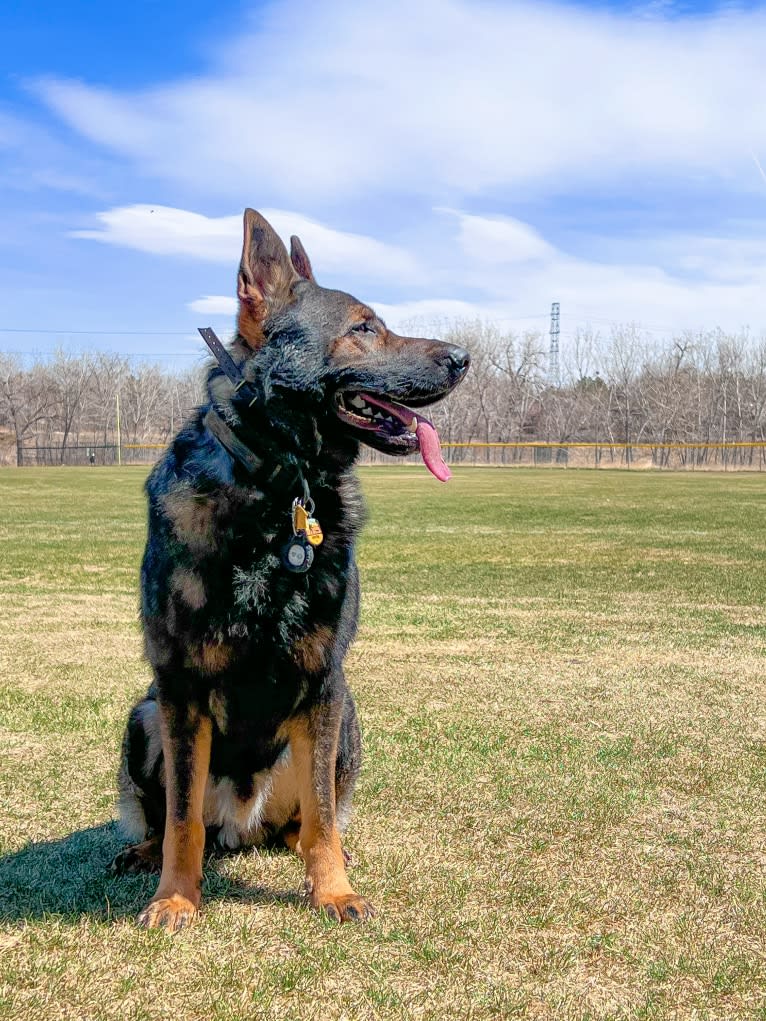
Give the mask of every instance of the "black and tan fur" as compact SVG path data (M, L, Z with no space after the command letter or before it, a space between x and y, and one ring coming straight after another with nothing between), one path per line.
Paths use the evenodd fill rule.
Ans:
M362 755L355 706L343 675L343 660L356 629L360 588L352 550L363 519L363 504L352 469L361 441L395 454L413 450L412 436L356 428L337 414L337 394L366 392L420 407L442 397L463 377L469 363L466 353L442 342L395 336L366 305L344 293L318 287L302 244L294 237L290 254L262 216L247 209L239 286L238 332L229 350L258 396L254 403L244 400L216 364L208 373L208 403L189 418L147 481L150 528L141 572L142 614L146 653L155 677L148 692L129 714L119 778L122 826L135 842L114 861L117 870L162 869L158 891L138 917L142 925L176 930L189 922L199 909L205 839L230 849L281 841L303 856L310 902L338 920L367 918L374 910L349 884L339 835L347 823ZM280 551L292 533L290 506L308 484L325 537L307 574L291 574L280 562ZM261 468L250 472L210 431L203 420L212 407L259 460Z

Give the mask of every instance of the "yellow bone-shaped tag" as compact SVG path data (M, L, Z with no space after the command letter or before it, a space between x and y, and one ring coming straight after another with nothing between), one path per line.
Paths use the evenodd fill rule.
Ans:
M317 519L312 517L307 519L307 522L305 530L306 537L311 545L316 546L320 545L323 541L324 536L320 525Z

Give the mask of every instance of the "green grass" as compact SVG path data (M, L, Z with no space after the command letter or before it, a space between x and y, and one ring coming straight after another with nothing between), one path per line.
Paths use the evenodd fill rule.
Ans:
M304 906L300 862L286 853L245 854L211 861L206 868L204 915L176 938L135 928L132 918L153 890L151 877L111 878L106 868L120 841L112 824L115 770L126 710L148 682L137 623L137 573L145 529L142 469L3 470L0 479L0 1017L60 1019L406 1019L410 1018L705 1019L766 1018L766 668L766 476L458 468L450 485L441 487L420 467L362 470L371 515L359 550L364 595L361 632L347 663L364 727L366 760L347 843L355 859L351 881L378 906L379 917L370 925L334 927Z

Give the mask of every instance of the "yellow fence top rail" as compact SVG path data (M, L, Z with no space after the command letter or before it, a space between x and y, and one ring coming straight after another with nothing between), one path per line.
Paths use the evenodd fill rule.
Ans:
M503 442L479 442L443 441L442 446L447 447L474 448L595 448L618 449L632 448L653 449L721 449L762 448L766 447L766 440L752 441L734 441L718 442L710 441L668 443L653 441L605 441L592 442L578 441L525 441Z
M467 441L443 441L442 445L446 447L478 448L615 448L636 447L650 449L722 449L745 448L766 448L766 440L746 441L706 441L684 442L636 441L604 441L519 441L497 442ZM158 443L131 443L122 445L122 449L165 449L168 444Z

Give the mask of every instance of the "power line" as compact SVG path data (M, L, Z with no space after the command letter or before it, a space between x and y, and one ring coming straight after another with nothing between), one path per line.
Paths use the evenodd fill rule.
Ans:
M138 352L128 351L104 351L96 349L77 353L84 354L114 354L130 358L162 358L179 357L198 358L207 357L207 353L203 350L196 352L183 351L179 352L171 351ZM58 353L56 349L34 349L24 350L0 348L0 354L28 357L40 355L52 355Z
M642 329L663 332L674 332L689 328L682 326L665 323L650 322L634 318L616 319L580 311L575 307L575 313L568 318L577 322L595 323L616 326L625 326L633 323Z
M0 333L25 334L60 335L60 334L71 335L114 336L185 336L191 339L193 335L190 331L123 331L101 330L36 329L22 328L6 328L0 327Z
M182 337L199 345L196 337L188 330L183 331L147 330L98 330L0 327L0 334L20 335L56 336L63 339L76 336L101 337ZM586 324L617 326L624 326L635 320L616 319L583 311L574 306L573 311L568 314L568 320L571 326ZM496 324L514 322L547 320L550 314L542 313L497 317L486 317L487 322ZM651 332L676 332L684 328L675 325L636 320L635 324L641 329ZM198 357L197 352L127 352L132 357ZM27 355L31 353L52 353L43 349L36 352L5 349L1 352L6 354ZM571 331L566 329L563 334L569 336Z

